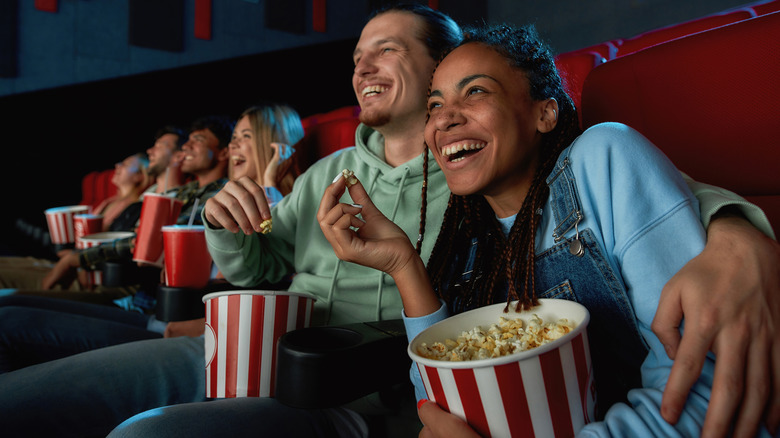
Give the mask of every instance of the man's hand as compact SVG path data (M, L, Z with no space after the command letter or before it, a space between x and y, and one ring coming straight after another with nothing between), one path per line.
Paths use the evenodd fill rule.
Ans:
M763 416L770 431L775 431L780 421L780 338L777 334L780 321L780 245L760 232L744 219L737 217L725 217L713 221L708 230L708 242L701 254L690 261L664 287L652 328L666 348L674 363L663 397L661 415L673 425L678 420L690 389L700 375L707 351L712 350L717 357L711 398L702 433L708 436L725 436L734 423L734 437L754 436ZM685 321L684 333L681 340L679 330L684 315Z
M180 336L197 337L203 335L205 328L205 318L201 318L199 319L183 321L169 322L166 326L164 333L164 338L182 337Z
M264 189L249 177L243 177L236 181L230 181L216 194L207 200L204 207L206 220L212 225L219 228L224 228L234 233L242 231L247 235L263 230L261 225L264 220L271 219L271 215Z

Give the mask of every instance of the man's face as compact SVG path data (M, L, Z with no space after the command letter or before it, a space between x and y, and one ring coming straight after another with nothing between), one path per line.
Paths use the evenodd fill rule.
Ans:
M158 175L163 173L170 163L172 155L176 149L178 141L178 136L175 134L169 133L161 136L155 141L154 145L147 150L147 154L149 158L149 173L152 175Z
M427 47L418 38L422 31L423 20L410 12L388 12L377 16L367 23L363 30L353 54L355 66L353 77L353 88L361 108L360 120L369 126L378 127L397 122L402 123L406 120L423 121L426 113L425 104L429 80L435 66L435 61L429 56Z
M193 131L189 136L188 140L182 147L184 157L181 168L184 173L191 173L196 175L201 172L207 171L211 169L215 166L217 159L219 142L216 136L208 129Z

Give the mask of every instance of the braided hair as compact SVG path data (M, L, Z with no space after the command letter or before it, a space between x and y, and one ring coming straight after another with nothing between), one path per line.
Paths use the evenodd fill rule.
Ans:
M502 232L495 214L483 196L477 194L462 196L451 194L441 229L427 267L434 288L454 313L499 302L507 289L507 302L517 300L517 310L537 305L534 276L535 248L535 237L541 218L540 213L550 193L545 178L552 170L559 155L581 132L575 107L572 100L565 92L550 50L540 38L533 26L515 27L500 25L475 27L466 30L461 45L473 42L484 44L494 50L507 60L512 67L523 71L529 82L530 96L536 101L555 98L559 106L559 119L555 128L542 136L539 162L530 188L508 236ZM455 248L465 248L475 238L479 238L473 273L468 281L461 284L461 279L451 274L463 271L465 260L458 260L458 266L454 266ZM427 168L424 177L427 183Z

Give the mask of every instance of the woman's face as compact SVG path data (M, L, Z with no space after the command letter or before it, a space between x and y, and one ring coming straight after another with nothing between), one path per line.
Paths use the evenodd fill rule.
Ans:
M425 129L425 139L444 173L451 191L458 195L483 194L499 215L497 204L501 205L507 216L518 212L533 178L541 135L537 129L544 102L534 102L530 96L528 82L523 72L510 66L505 58L489 47L480 43L469 43L456 49L445 58L434 73L428 107L430 117Z
M236 123L229 146L230 154L231 176L233 180L246 176L258 182L255 147L256 146L255 133L249 120L248 116L244 116Z
M126 157L122 162L115 163L115 171L112 180L113 184L119 187L123 186L128 187L136 186L142 182L144 178L138 157L134 156Z

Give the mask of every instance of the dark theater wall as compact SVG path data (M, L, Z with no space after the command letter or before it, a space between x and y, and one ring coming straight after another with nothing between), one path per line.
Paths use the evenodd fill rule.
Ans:
M280 8L285 2L273 0L137 0L115 1L61 0L0 0L0 142L0 179L5 205L0 216L0 251L4 250L15 232L13 222L19 218L44 227L44 208L77 203L81 195L81 179L88 171L105 169L132 153L149 148L156 129L168 122L187 126L195 117L215 113L236 116L246 107L262 99L287 102L305 116L356 103L351 87L351 53L369 10L383 0L295 0L291 9ZM556 51L566 51L701 16L745 3L737 0L596 0L590 1L438 0L429 2L462 23L485 21L534 22Z

